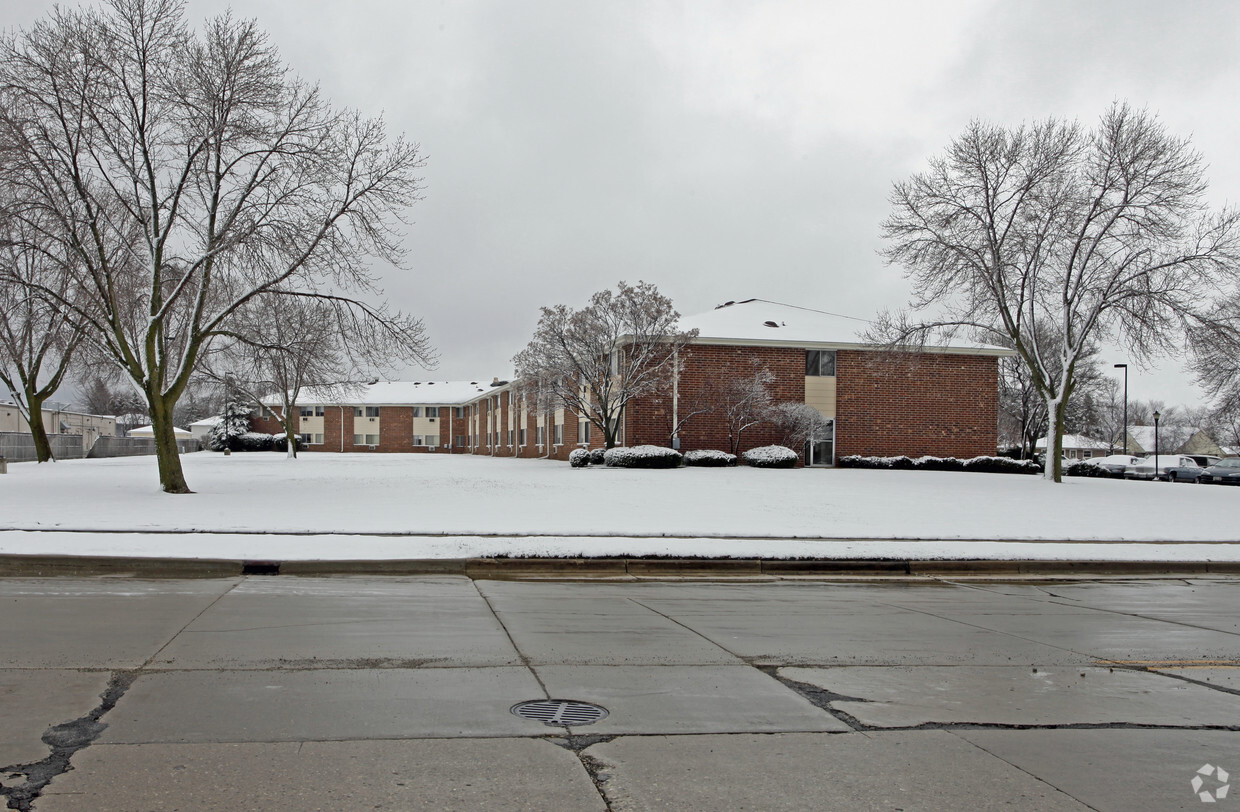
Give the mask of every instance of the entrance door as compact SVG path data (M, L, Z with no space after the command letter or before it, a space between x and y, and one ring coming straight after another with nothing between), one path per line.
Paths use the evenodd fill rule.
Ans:
M830 466L834 464L834 420L830 421L826 430L826 437L814 437L812 442L806 442L804 449L804 458L807 466Z

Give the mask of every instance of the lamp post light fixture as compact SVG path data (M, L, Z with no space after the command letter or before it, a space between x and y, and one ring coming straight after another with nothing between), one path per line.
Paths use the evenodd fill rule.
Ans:
M1153 414L1154 424L1154 429L1155 449L1154 454L1155 458L1154 475L1154 481L1158 481L1159 459L1159 422L1161 415L1156 410Z
M1121 429L1122 433L1124 446L1122 453L1128 454L1127 443L1128 436L1127 427L1127 411L1128 389L1128 376L1127 369L1128 365L1125 363L1118 363L1113 366L1124 370L1124 392L1123 415L1123 424Z

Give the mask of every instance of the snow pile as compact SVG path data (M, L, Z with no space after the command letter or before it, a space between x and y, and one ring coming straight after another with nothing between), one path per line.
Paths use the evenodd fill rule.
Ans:
M800 456L794 451L784 446L776 445L769 445L760 447L743 452L742 457L747 465L754 467L773 468L794 468Z
M675 468L680 466L683 456L678 452L669 448L651 445L641 445L633 447L618 447L607 450L604 455L605 463L608 467L625 468Z
M686 466L710 467L728 467L737 465L737 457L729 453L717 450L702 450L690 450L683 455Z

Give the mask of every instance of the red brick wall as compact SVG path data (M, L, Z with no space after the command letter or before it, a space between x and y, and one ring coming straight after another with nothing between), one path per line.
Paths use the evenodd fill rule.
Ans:
M755 362L771 372L775 379L771 387L773 403L804 402L805 350L793 348L740 347L696 345L681 351L683 367L679 382L679 415L683 417L701 405L712 406L718 401L711 390L729 375L753 375ZM650 444L664 446L669 445L672 423L671 386L669 382L659 394L630 402L626 417L626 445ZM729 433L725 418L714 412L695 415L688 419L680 433L682 451L697 449L729 450ZM762 423L747 429L740 436L739 451L780 442L782 437L770 424Z
M837 457L852 454L880 456L921 455L968 457L995 453L997 440L997 358L985 356L937 354L895 354L840 350L837 354Z

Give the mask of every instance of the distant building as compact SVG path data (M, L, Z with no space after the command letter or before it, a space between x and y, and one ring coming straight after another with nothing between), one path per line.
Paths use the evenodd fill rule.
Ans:
M1175 454L1180 453L1223 457L1228 455L1220 445L1203 431L1194 427L1169 426L1160 428L1158 435L1158 454ZM1155 453L1155 428L1151 426L1128 426L1128 453L1144 455L1151 455Z
M1112 446L1106 442L1081 435L1064 435L1062 443L1064 457L1069 460L1083 460L1108 456L1111 452ZM1035 442L1038 453L1045 453L1047 445L1047 437L1042 437Z
M47 434L77 435L83 437L83 448L88 449L99 436L117 436L117 422L115 416L96 415L69 410L45 408L41 411L44 429ZM9 432L30 433L29 425L15 404L0 404L0 432Z

